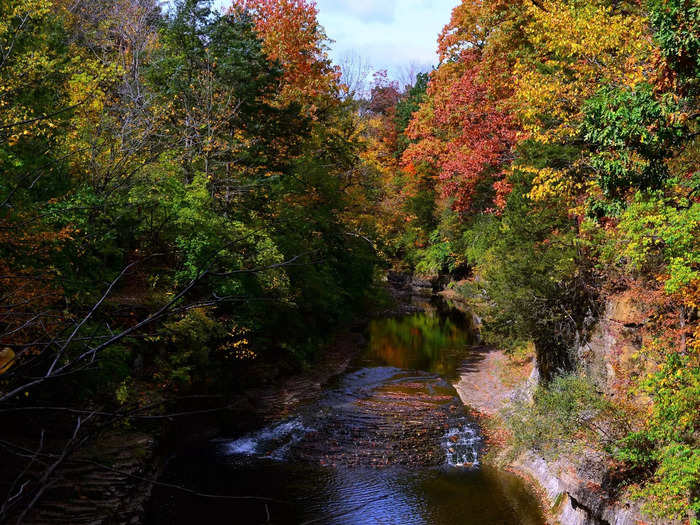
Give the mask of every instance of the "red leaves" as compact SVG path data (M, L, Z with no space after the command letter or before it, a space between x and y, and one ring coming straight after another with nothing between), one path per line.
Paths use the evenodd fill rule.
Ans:
M368 110L376 114L380 114L387 115L392 112L401 98L401 94L399 90L397 82L389 81L388 74L386 70L375 72L373 85L371 89L369 105Z
M479 60L479 51L470 50L462 53L461 63L457 66L434 72L429 91L432 103L432 112L421 112L408 128L407 133L417 143L410 145L403 157L404 166L426 163L437 170L443 196L454 198L453 207L459 211L466 211L470 208L477 189L482 182L495 179L495 206L502 207L504 203L511 186L501 180L503 176L499 170L516 139L517 128L514 119L506 112L499 109L490 95Z
M234 0L231 10L238 9L247 10L253 15L256 30L263 41L266 54L270 60L278 61L284 68L283 86L281 94L282 100L309 103L309 99L335 91L340 72L330 64L325 52L326 37L317 21L318 8L313 0Z

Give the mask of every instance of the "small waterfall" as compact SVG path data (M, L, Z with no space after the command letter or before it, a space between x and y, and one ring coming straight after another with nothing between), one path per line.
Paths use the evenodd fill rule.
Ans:
M481 438L476 427L473 423L464 422L458 426L449 429L442 439L441 444L446 454L446 463L451 466L456 467L475 467L479 465L478 453L481 443Z
M226 455L237 455L263 457L278 460L283 460L291 446L300 441L305 435L313 430L305 426L300 418L296 418L266 427L256 432L232 441L222 443L222 452Z

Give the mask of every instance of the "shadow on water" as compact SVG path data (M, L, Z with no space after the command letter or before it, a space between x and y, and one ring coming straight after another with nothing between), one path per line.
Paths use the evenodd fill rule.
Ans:
M486 468L474 470L448 468L414 469L399 467L384 469L360 468L322 468L291 463L265 462L251 468L226 463L219 458L202 456L200 462L188 462L179 466L183 481L195 482L203 489L214 491L268 497L273 494L277 502L245 501L234 502L218 499L206 499L175 493L156 495L160 505L152 523L163 524L183 523L220 524L261 524L266 522L269 513L271 523L288 525L304 523L339 524L453 525L540 525L544 523L534 499L520 480L514 476Z
M162 480L221 497L205 498L162 486L155 486L147 520L153 525L202 524L318 523L327 524L423 524L427 525L480 524L544 524L537 501L518 477L479 464L481 439L477 425L467 415L450 381L456 380L460 366L478 361L477 337L468 317L437 302L422 313L373 321L368 330L369 344L356 363L356 368L329 386L319 400L290 418L236 439L220 439L175 458Z

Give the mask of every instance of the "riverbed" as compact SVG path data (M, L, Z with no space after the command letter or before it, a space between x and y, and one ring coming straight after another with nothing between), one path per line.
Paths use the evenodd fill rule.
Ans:
M483 440L477 423L468 414L453 385L460 379L460 369L474 355L477 336L469 317L437 300L423 306L424 312L373 320L367 328L367 345L346 372L327 385L318 399L302 407L289 417L243 435L223 436L190 450L171 461L162 481L187 487L193 491L218 497L206 497L161 486L155 488L147 521L152 524L298 524L303 523L348 524L540 524L545 523L537 501L524 482L512 474L481 464Z

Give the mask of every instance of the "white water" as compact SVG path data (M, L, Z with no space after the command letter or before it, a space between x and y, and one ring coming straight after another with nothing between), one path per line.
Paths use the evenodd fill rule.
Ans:
M456 467L477 467L479 464L478 453L481 443L481 438L475 426L469 423L464 423L458 427L449 429L442 439L441 444L446 454L446 463L451 466Z
M291 446L298 442L309 432L314 430L304 425L300 418L294 418L275 425L268 426L254 433L229 442L225 442L223 446L225 455L239 455L265 457L278 460L283 460Z

